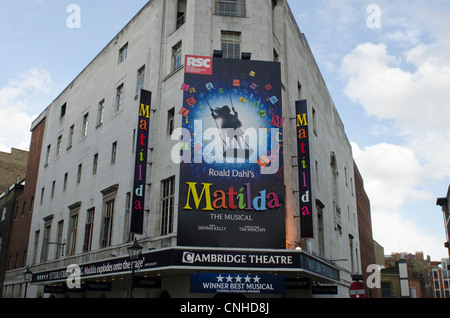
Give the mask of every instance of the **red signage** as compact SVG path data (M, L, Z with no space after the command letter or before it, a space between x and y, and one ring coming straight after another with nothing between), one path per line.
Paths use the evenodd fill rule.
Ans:
M186 55L185 68L185 73L204 75L212 75L213 70L212 67L212 57Z
M350 293L350 298L366 298L366 294L367 294L365 285L363 283L359 282L355 282L350 286L349 295Z

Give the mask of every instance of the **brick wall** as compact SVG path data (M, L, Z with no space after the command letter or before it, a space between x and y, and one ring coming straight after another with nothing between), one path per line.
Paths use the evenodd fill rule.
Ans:
M26 181L24 191L22 197L16 201L16 205L19 209L18 217L12 220L11 228L10 241L8 251L9 255L19 255L18 268L28 264L27 263L26 257L28 250L29 232L32 218L33 206L36 200L35 199L36 185L40 159L42 142L44 134L45 122L45 118L33 128L26 172Z
M11 153L0 152L0 193L2 193L6 190L12 185L25 178L28 157L28 153L29 152L13 148L12 147Z

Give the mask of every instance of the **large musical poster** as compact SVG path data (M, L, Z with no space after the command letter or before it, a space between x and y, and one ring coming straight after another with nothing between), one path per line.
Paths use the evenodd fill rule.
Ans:
M181 141L172 152L172 160L178 160L180 165L178 224L177 239L180 246L263 248L285 248L285 198L283 166L283 129L281 79L280 63L273 62L228 59L194 56L186 56L185 67L185 79L181 88L184 92L183 104L178 114L182 116L183 126L171 137Z

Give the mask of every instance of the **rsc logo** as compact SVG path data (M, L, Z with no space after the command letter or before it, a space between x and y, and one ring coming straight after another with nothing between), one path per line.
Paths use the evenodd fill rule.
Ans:
M185 72L195 74L212 75L212 58L210 57L196 56L187 55L186 58L186 67Z

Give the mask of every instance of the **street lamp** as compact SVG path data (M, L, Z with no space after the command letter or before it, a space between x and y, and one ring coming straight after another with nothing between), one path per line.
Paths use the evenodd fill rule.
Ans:
M133 287L135 271L136 262L139 258L143 247L139 245L135 238L132 245L127 248L129 255L130 260L132 263L132 274L131 281L130 298L133 298Z
M23 275L25 283L25 287L24 298L28 297L27 296L27 292L28 282L31 281L32 275L32 273L28 266L27 265L25 272L24 270Z

